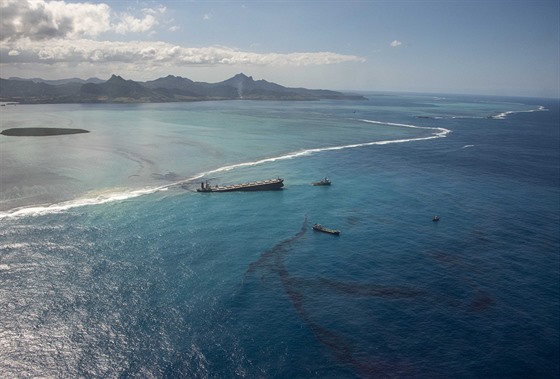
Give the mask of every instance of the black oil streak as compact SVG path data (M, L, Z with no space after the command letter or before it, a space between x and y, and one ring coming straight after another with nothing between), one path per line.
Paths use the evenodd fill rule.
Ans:
M411 366L402 362L385 362L380 359L373 361L371 356L366 363L356 358L351 344L347 339L320 325L313 320L306 308L306 300L302 290L309 289L332 292L355 297L372 297L403 300L412 299L421 300L428 303L435 303L457 308L464 311L477 312L484 311L495 303L488 293L479 290L475 292L474 298L466 303L448 296L430 293L424 290L401 286L389 286L373 284L357 284L340 282L325 278L311 279L295 278L290 275L284 263L284 258L295 242L305 235L308 228L307 216L299 232L292 237L280 242L272 248L262 253L258 260L250 264L245 275L245 279L256 271L265 269L270 272L278 275L283 289L297 312L322 344L328 348L333 357L344 365L352 365L360 377L374 378L387 377L409 377L415 375ZM448 269L460 267L464 268L469 265L456 256L439 252L433 252L428 255ZM264 274L259 278L264 282Z

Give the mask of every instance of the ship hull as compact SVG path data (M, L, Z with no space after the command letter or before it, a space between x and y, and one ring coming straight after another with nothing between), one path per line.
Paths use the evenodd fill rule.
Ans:
M318 224L314 224L312 228L316 231L325 233L338 236L340 235L340 231L324 227L322 225Z
M270 180L244 183L227 186L213 186L215 187L201 185L201 188L197 189L197 192L246 192L267 191L271 191L280 190L284 187L283 179L272 179Z
M331 185L331 181L326 177L321 180L322 181L314 182L311 184L314 186L329 186Z

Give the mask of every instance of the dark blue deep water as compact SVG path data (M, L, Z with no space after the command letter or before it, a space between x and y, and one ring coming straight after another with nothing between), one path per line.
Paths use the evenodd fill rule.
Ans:
M2 107L2 128L56 124L89 129L90 134L39 138L4 137L0 141L0 378L558 378L560 349L560 208L559 105L557 100L389 94L372 94L364 102L222 102L151 105L67 106L54 105ZM275 192L200 194L195 191L201 179L223 184L279 177L285 178L285 190ZM310 226L317 222L342 231L340 237L314 232ZM331 187L314 187L309 184L327 175L334 182Z

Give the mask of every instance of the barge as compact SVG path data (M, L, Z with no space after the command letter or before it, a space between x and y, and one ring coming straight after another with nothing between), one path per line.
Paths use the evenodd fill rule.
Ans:
M331 229L323 226L317 223L313 225L313 230L321 232L338 236L340 235L340 231L338 230Z

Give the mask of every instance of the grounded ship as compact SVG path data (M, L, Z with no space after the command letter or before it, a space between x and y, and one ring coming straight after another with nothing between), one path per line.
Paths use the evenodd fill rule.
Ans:
M222 192L245 191L262 191L281 190L284 185L283 183L283 179L279 178L262 181L250 182L237 184L233 185L223 186L210 186L207 181L201 183L201 187L197 189L197 192Z

